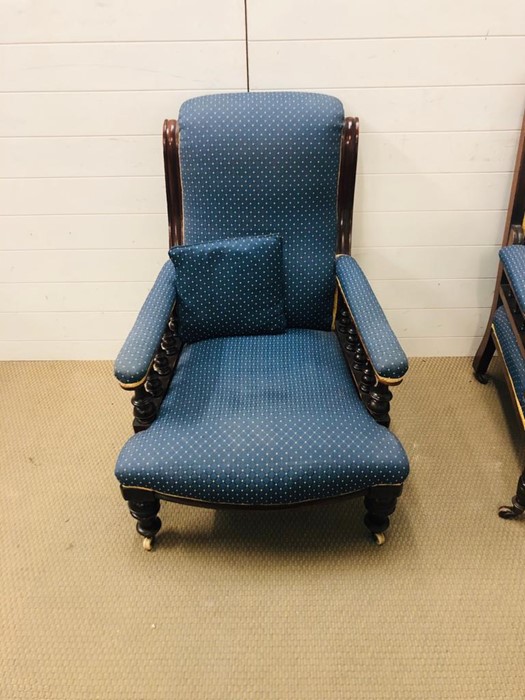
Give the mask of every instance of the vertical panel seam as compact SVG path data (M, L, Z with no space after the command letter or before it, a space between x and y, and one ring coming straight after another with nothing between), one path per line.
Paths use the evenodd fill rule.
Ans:
M247 5L249 0L244 0L244 14L245 36L245 51L246 73L246 86L247 92L250 92L250 86L249 63L249 50L248 19L248 9Z

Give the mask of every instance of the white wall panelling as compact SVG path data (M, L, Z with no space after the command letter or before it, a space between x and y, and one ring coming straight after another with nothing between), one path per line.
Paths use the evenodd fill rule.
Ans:
M525 51L525 37L449 37L445 38L281 41L250 41L250 77L252 89L283 89L294 88L309 89L313 86L325 85L330 88L363 87L404 87L505 84L523 84L523 69L521 63L514 58Z
M44 312L82 312L91 311L95 308L100 311L135 311L141 305L151 286L149 280L139 281L91 282L49 282L37 283L29 282L24 284L16 283L4 283L0 300L0 312L19 312L23 313Z
M245 90L246 84L244 10L240 0L187 2L183 0L153 0L147 3L119 0L64 3L59 0L5 0L0 10L0 250L0 358L113 358L166 255L167 232L162 165L161 128L164 117L176 117L181 102L196 95L221 90Z
M506 210L484 210L423 211L377 212L371 211L354 213L353 245L360 247L398 246L403 247L429 245L433 246L440 245L448 246L461 245L495 245L500 242L506 215Z
M34 337L34 331L38 332L38 338L44 341L95 340L119 340L127 331L134 321L135 312L95 312L91 311L81 313L63 311L59 312L20 313L6 313L0 314L0 335L16 341L32 341Z
M198 89L211 91L215 89L237 89L245 84L245 50L243 41L220 41L206 42L197 41L193 42L143 42L121 43L35 44L3 45L0 56L3 68L0 77L0 90L15 92L37 91L41 92L54 91L94 90L98 91Z
M155 135L158 139L162 120L167 116L175 118L182 103L186 100L207 92L205 88L201 90L178 89L170 90L134 90L111 92L97 90L85 92L78 91L54 92L0 93L0 109L3 136L38 136L46 138L57 136L88 136ZM208 90L220 92L216 85Z
M385 0L359 4L356 0L326 0L305 4L304 0L282 0L277 3L270 3L265 0L249 0L250 38L255 39L277 39L290 40L380 37L384 38L411 37L472 36L509 35L518 34L523 31L525 16L522 3L518 0L502 0L496 9L490 0L444 0L435 5L415 0L404 0L396 2Z
M519 137L519 131L506 131L450 132L436 133L420 133L416 132L404 133L362 133L360 140L360 154L358 172L365 174L441 173L502 172L506 173L513 170ZM423 162L421 156L422 152L424 156Z
M376 248L354 248L353 253L369 277L374 280L382 280L469 279L492 278L494 274L494 267L497 262L497 246L438 246L434 247L424 246L425 247L393 248L386 247Z
M150 136L106 136L30 138L24 137L0 139L0 177L6 178L53 177L72 177L163 176L163 166L161 142L158 134Z
M362 175L357 179L355 208L358 212L423 211L432 212L438 210L455 211L487 209L492 210L502 210L508 201L511 179L510 173L429 173L421 172L408 174L388 174Z
M2 179L0 194L0 210L7 215L16 215L33 214L37 215L56 214L88 214L92 212L105 214L120 213L140 214L145 213L161 213L165 207L164 180L160 177L139 177L55 178Z
M166 213L161 214L104 214L64 215L60 214L41 216L37 215L11 216L3 216L0 220L0 250L59 250L120 248L121 249L146 248L166 248Z
M184 41L244 39L244 16L241 10L239 0L223 0L219 3L212 0L190 3L185 0L150 0L146 3L126 0L112 0L104 2L65 2L61 0L2 0L2 22L0 26L0 43L23 43L101 42L106 41L122 42L165 41Z
M449 0L434 6L412 0L358 4L355 0L330 0L305 7L301 0L284 0L275 7L261 0L249 0L249 44L251 89L320 90L341 98L347 113L360 117L361 135L352 250L368 276L407 352L413 355L471 354L476 350L491 304L497 263L525 98L525 73L521 64L510 55L525 48L525 6L521 0L504 0L497 7L485 1L469 0L460 4Z
M116 357L122 344L122 340L69 340L61 339L57 341L49 341L39 337L31 340L13 340L5 337L0 344L0 360L54 360L58 359L77 360L111 359Z
M242 0L188 2L171 0L65 3L60 0L5 0L0 11L0 358L113 358L165 256L167 235L160 131L164 117L176 117L181 103L190 97L215 91L246 89L244 10ZM249 61L251 89L307 89L336 95L361 121L360 161L354 225L354 251L372 283L409 355L471 354L475 349L488 314L525 95L525 74L518 58L525 50L525 6L521 0L445 2L433 6L412 0L359 3L355 0L326 0L322 3L248 1Z
M437 308L441 309L456 308L460 298L462 307L476 309L485 307L494 290L494 281L492 277L474 279L431 279L415 280L411 279L393 280L374 280L374 289L383 307L387 312L391 309L400 309L405 310L417 308L429 309Z
M459 85L407 87L390 87L362 88L354 87L318 90L340 97L348 114L359 114L361 132L417 132L448 133L458 131L511 130L520 128L523 112L524 92L523 85ZM348 83L353 84L350 76Z
M167 258L166 249L140 249L66 250L5 251L0 258L0 280L10 284L19 283L90 282L108 282L153 280Z

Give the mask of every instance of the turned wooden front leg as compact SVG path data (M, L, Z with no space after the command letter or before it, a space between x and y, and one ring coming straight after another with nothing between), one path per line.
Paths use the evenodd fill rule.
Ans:
M130 513L136 522L136 528L138 533L144 538L143 543L144 548L149 551L152 549L156 536L160 529L162 524L158 514L160 507L160 501L157 495L153 491L126 486L121 486L121 491L124 498L127 501Z
M127 501L131 516L136 520L136 528L138 533L142 536L148 538L153 539L160 529L162 524L160 519L157 515L160 509L160 501L156 499L148 501Z
M367 511L364 518L365 525L374 536L378 544L383 544L385 540L384 533L389 527L390 521L389 516L393 514L396 508L397 499L401 494L403 486L400 483L395 485L383 485L370 488L364 500L365 507Z

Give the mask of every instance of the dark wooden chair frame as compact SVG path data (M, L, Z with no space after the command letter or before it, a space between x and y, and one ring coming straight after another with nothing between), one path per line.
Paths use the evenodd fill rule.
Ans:
M486 373L496 349L502 357L502 354L493 325L494 314L500 306L504 306L524 362L525 362L525 318L518 305L514 291L500 261L497 273L493 302L486 330L473 361L474 374L479 383L486 384L489 379ZM506 219L502 243L502 247L525 244L524 226L525 208L525 116L524 116ZM525 514L525 468L518 480L517 491L510 506L501 506L498 511L500 518L513 519ZM505 377L521 424L525 429L525 417L505 363L503 363Z
M346 361L361 399L372 416L381 424L388 427L392 385L399 384L402 380L388 380L377 376L370 362L357 330L340 294L336 292L333 328L341 344ZM125 389L133 389L134 420L133 425L135 432L147 429L155 419L176 367L183 346L177 337L175 317L172 313L146 378L138 385L132 387L123 385ZM271 505L222 504L189 499L144 488L121 486L121 491L132 516L137 522L137 530L144 538L144 547L149 550L162 524L158 516L161 499L200 507L242 509L275 509L317 504L334 500L334 498L313 500L302 503ZM342 133L338 196L338 227L337 254L350 254L359 134L359 119L350 116L345 121ZM163 128L163 145L170 247L183 244L184 229L177 120L165 120ZM344 495L337 498L364 497L366 512L364 522L379 545L384 543L390 515L394 512L397 499L402 491L402 484L378 485L378 486Z

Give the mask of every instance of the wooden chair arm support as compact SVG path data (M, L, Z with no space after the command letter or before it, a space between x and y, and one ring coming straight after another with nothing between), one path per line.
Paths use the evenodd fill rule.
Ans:
M127 391L134 391L134 395L131 401L134 415L133 428L136 433L148 428L155 419L168 389L179 359L183 344L176 334L176 324L173 316L171 316L156 352L145 377L135 384L127 384L119 383L122 388Z
M372 366L365 348L362 343L351 315L339 294L338 297L335 322L335 332L342 348L344 357L359 395L365 406L374 419L380 424L389 427L390 423L390 403L393 397L389 387L401 383L402 378L393 380L378 377Z

